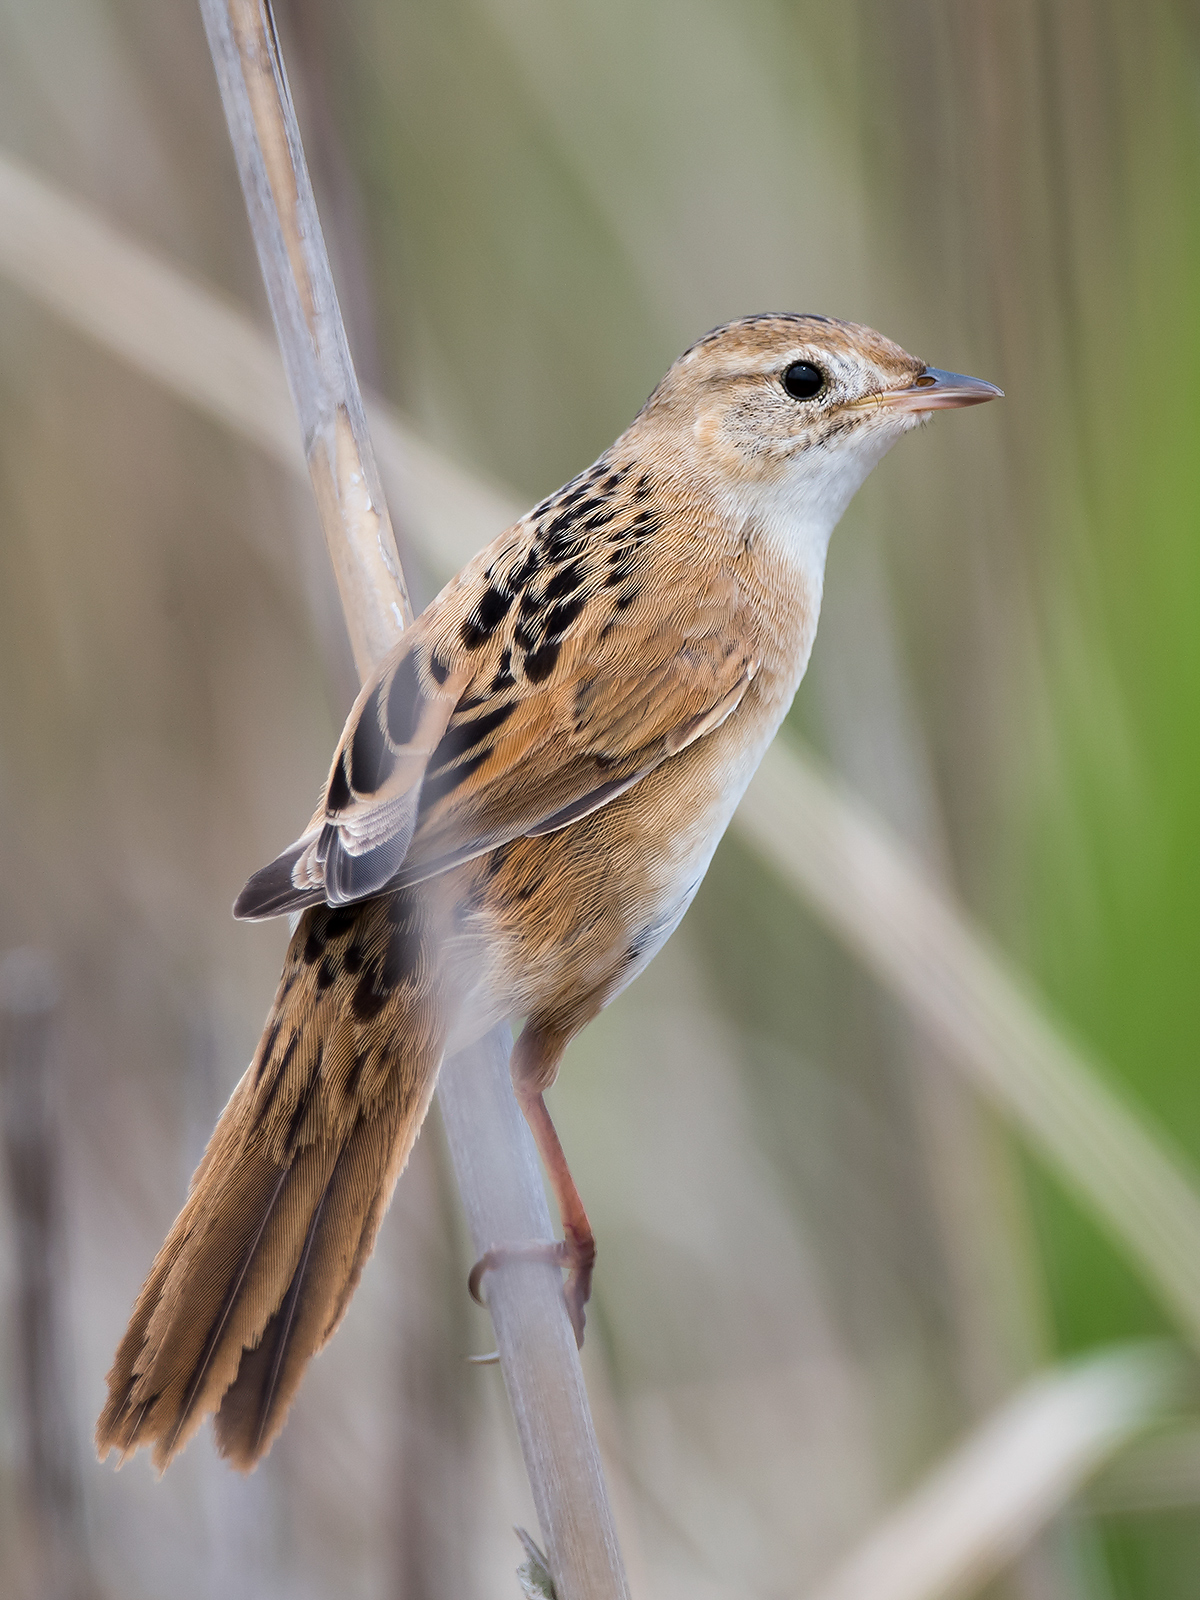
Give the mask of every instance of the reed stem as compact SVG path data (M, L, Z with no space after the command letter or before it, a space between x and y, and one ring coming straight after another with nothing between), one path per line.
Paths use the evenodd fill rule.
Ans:
M396 642L412 615L314 201L273 17L265 0L199 0L264 280L302 435L305 455L360 677L365 677ZM582 1375L557 1271L516 1261L488 1274L488 1290L504 1382L510 1397L559 1600L625 1600L628 1591ZM515 1103L507 1065L511 1041L507 1030L496 1030L478 1045L443 1064L437 1092L476 1250L501 1242L552 1237L547 1203L531 1135Z

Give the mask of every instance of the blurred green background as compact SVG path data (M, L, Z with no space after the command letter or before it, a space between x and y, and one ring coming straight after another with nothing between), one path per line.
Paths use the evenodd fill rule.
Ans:
M1124 0L442 0L278 0L285 50L359 371L445 453L530 504L593 459L626 424L672 358L710 325L756 309L818 310L874 325L931 363L998 381L1004 403L938 420L877 469L835 534L814 661L784 735L808 738L963 900L1074 1038L1200 1164L1200 626L1200 12L1193 4ZM229 921L237 888L304 824L355 686L332 583L303 486L0 283L0 940L51 953L62 992L48 1044L60 1132L69 1421L89 1581L103 1595L475 1597L515 1593L513 1521L534 1525L496 1374L461 1364L489 1335L461 1288L468 1257L437 1128L422 1139L347 1324L310 1376L270 1462L248 1482L226 1473L202 1438L159 1485L142 1459L117 1476L93 1464L87 1442L115 1339L219 1108L250 1055L276 979L286 931ZM573 1047L552 1101L601 1245L586 1359L636 1593L708 1599L801 1596L967 1427L1053 1358L1170 1326L1134 1270L747 848L728 839L679 935L646 976ZM0 7L0 145L268 323L199 16L139 0L5 0ZM1023 1600L1188 1600L1200 1587L1200 1457L1149 1492L1113 1484L1075 1502L988 1592ZM44 1592L23 1486L15 1333L0 1340L0 1589ZM15 1217L0 1210L0 1308L19 1299Z

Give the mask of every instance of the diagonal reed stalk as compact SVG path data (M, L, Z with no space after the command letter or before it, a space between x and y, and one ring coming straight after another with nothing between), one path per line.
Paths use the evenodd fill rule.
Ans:
M365 677L388 651L412 616L310 184L273 19L266 0L199 0L258 254L304 446L305 455L360 677ZM489 1297L503 1371L560 1600L622 1600L628 1593L577 1352L556 1269L544 1264L514 1263L489 1276ZM551 1237L550 1220L533 1141L515 1103L508 1071L510 1035L501 1029L443 1066L437 1092L476 1250L506 1241Z
M1119 1242L1158 1291L1193 1344L1200 1347L1200 1195L1181 1157L1125 1104L1066 1040L901 844L865 808L824 777L813 763L778 744L769 752L739 811L740 828L751 843L918 1020L975 1087L1017 1127Z
M1157 1343L1117 1347L1043 1373L989 1417L927 1475L899 1506L882 1518L834 1573L805 1596L805 1600L965 1600L999 1572L1058 1511L1089 1477L1139 1433L1159 1422L1186 1396L1193 1373L1176 1350Z
M942 1042L947 1060L1015 1127L1080 1198L1172 1312L1189 1342L1200 1350L1200 1188L1188 1163L1159 1130L1114 1091L898 840L865 808L822 774L812 758L776 741L742 803L734 824L829 929L900 999L918 1027ZM306 470L277 353L249 318L5 156L0 158L0 270L53 312L183 398L262 447L293 472ZM432 451L377 401L367 405L385 477L402 487L414 542L435 573L451 572L512 517L512 504Z

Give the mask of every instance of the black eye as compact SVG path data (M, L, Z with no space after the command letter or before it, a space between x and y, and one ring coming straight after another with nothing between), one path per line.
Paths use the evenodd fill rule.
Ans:
M783 386L789 395L798 400L807 400L817 395L825 385L825 376L817 367L805 362L798 362L793 364L784 372L782 380Z

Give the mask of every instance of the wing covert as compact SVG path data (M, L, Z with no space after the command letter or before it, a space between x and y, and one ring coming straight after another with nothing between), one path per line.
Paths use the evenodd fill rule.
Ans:
M234 910L246 918L273 915L324 899L336 906L424 879L520 836L555 832L613 800L654 768L720 724L739 703L757 670L734 577L671 547L648 475L603 459L488 547L429 606L356 700L334 758L322 803L299 841L249 881Z

